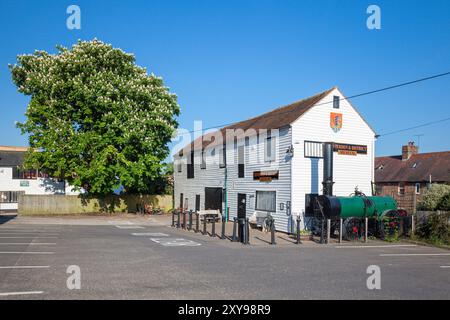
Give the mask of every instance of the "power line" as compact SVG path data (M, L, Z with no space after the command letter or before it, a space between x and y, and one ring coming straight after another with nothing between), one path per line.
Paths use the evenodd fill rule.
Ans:
M418 79L389 86L357 94L352 95L348 97L340 98L339 101L344 100L348 100L368 95L390 90L401 87L421 82L441 77L445 76L450 75L450 71ZM228 123L202 129L189 131L189 133L201 132L207 130L225 127L233 124L237 122L231 122L233 123ZM275 116L278 117L283 114L288 113L294 112L296 110L288 110L286 111L277 113L272 115L269 114L265 116L267 117ZM317 106L333 103L333 101L324 102L322 103L314 105ZM399 132L409 130L416 128L417 127L412 127L414 128L409 128L398 130ZM418 127L427 126L425 125L434 124L434 122L430 123L417 126ZM447 121L449 118L441 120L437 120L440 122ZM398 133L396 132L391 132L389 134ZM378 137L383 135L379 134ZM386 133L382 136L387 135Z
M450 120L450 117L446 118L438 120L425 123L411 127L397 130L385 133L386 134L380 134L376 136L377 138L381 136L385 136L394 134L402 132L419 128L435 124L445 122Z

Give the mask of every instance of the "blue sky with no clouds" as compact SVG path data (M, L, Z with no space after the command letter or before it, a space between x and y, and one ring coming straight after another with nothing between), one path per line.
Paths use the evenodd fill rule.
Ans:
M81 1L23 1L1 0L0 5L0 31L2 42L0 53L0 145L27 145L27 140L14 125L14 120L23 121L28 99L19 94L12 83L7 64L16 62L16 55L41 49L53 52L56 44L70 46L79 39L89 40L95 37L136 55L137 63L163 78L172 91L178 94L182 112L179 118L180 127L192 130L194 120L202 120L205 127L211 127L251 117L337 85L348 96L450 70L450 0L420 1L361 1L253 0L115 1L111 0ZM355 99L351 101L379 134L450 117L450 76ZM450 150L450 121L380 138L377 143L377 155L399 154L401 145L421 134L421 148L423 152ZM66 9L71 3L81 7L82 30L66 29ZM381 7L381 30L369 30L366 26L366 9L371 3Z

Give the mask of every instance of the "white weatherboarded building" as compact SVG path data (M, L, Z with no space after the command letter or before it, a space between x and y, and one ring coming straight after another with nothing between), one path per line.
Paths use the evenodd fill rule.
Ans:
M46 174L37 170L24 170L22 166L25 154L28 148L24 147L14 147L0 146L0 211L14 211L18 209L18 199L20 194L42 195L59 194L75 195L80 193L72 191L72 187L62 181L48 177Z
M277 109L254 118L239 122L215 132L204 135L182 149L174 157L174 179L175 207L191 210L219 209L223 214L227 206L229 218L238 217L251 217L256 211L269 212L275 218L275 226L278 231L291 232L297 215L302 216L302 227L312 213L311 202L315 196L322 193L322 142L332 142L334 153L334 195L345 196L354 192L355 187L367 194L371 194L374 170L374 151L375 133L358 112L343 95L338 88L335 87L311 97Z

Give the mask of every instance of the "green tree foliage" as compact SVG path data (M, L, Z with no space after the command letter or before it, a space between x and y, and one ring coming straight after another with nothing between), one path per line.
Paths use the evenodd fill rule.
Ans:
M450 194L450 186L442 184L432 184L426 191L423 196L419 204L419 208L422 210L427 210L432 211L437 210L441 210L440 205L446 195Z
M59 47L56 54L51 54L44 51L36 51L32 54L17 56L17 64L10 66L13 81L20 93L31 97L26 113L26 122L16 124L29 138L30 150L27 154L25 165L46 171L49 175L67 180L73 186L87 190L91 194L108 194L122 184L126 192L148 192L152 182L164 176L165 165L163 161L169 154L168 144L177 126L176 116L180 113L176 95L165 87L162 79L152 74L148 75L146 69L136 66L134 56L97 40L92 41L80 41L70 49Z

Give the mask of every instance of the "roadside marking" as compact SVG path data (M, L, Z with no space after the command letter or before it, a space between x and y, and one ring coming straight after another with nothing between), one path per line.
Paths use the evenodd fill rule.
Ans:
M193 241L181 238L150 238L152 241L164 246L168 246L172 247L179 246L199 246L202 244Z
M32 252L34 251L22 252L6 251L0 251L0 254L54 254L54 252L37 252L39 251Z
M44 292L42 291L27 291L25 292L12 292L0 293L0 296L4 296L21 295L26 295L37 294L41 294Z
M0 243L0 245L56 245L56 243Z
M450 268L450 266L440 266L440 268Z
M380 256L449 256L450 254L450 253L400 253L396 254L380 254Z
M0 269L35 269L33 268L39 269L46 268L50 268L50 266L0 266Z
M24 236L35 234L43 236L59 236L59 234L53 233L48 233L42 232L44 233L32 232L16 232L12 233L12 232L10 233L0 233L0 236L15 235L26 235Z
M406 247L415 247L418 245L410 244L407 244L403 245L367 245L369 246L361 245L350 245L348 246L344 245L336 246L333 248L387 248Z
M163 233L132 233L133 236L142 236L159 237L167 237L170 235Z
M120 229L144 229L144 227L140 226L123 225L122 225L116 225L114 226Z

